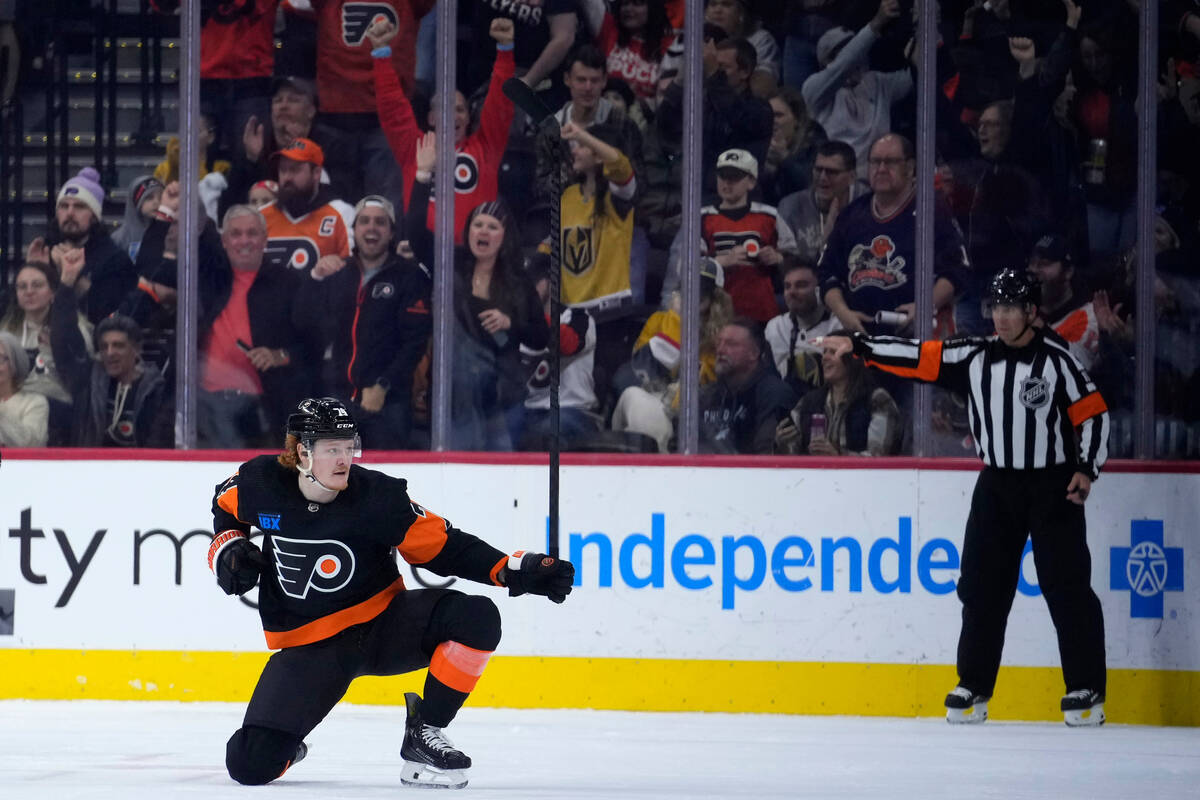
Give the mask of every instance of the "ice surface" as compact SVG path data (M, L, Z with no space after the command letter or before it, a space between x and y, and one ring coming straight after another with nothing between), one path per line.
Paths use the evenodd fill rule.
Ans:
M966 798L1127 800L1133 797L1200 797L1200 730L1111 725L1073 731L1060 724L987 723L981 726L951 727L942 720L751 715L464 709L447 733L474 761L470 786L459 792L402 787L398 774L403 708L340 705L309 738L310 756L269 788L246 788L229 781L223 766L225 740L240 723L242 706L225 704L0 701L0 798L10 800L73 800L78 797L141 800L267 798L464 800L472 798L595 800L648 800L658 798Z

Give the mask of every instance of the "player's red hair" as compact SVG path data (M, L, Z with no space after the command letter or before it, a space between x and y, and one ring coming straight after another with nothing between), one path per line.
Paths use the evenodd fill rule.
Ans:
M297 448L300 443L300 438L292 434L288 434L285 440L284 449L277 458L277 462L282 466L290 470L298 472L298 461Z

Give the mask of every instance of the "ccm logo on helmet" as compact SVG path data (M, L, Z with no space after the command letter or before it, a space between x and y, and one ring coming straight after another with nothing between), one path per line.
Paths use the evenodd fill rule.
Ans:
M311 589L326 593L338 591L348 584L354 573L355 561L352 551L344 544L335 540L297 540L273 535L272 544L280 587L288 596L303 600Z

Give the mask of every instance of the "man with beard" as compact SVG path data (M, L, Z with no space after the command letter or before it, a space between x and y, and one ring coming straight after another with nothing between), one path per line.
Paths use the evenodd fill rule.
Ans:
M857 160L853 148L845 142L833 140L821 143L817 148L810 188L784 196L778 206L779 215L793 232L796 242L797 253L801 260L808 263L817 263L824 245L841 209L868 190L867 184L856 177Z
M267 259L271 264L309 271L323 256L336 255L346 259L349 255L349 236L341 211L335 203L342 205L320 181L324 160L323 149L310 139L298 138L289 146L273 155L278 161L279 183L278 199L261 210L267 222Z
M818 291L818 276L815 268L811 263L794 262L783 271L783 296L787 311L769 321L766 326L765 337L772 350L775 364L781 376L799 397L823 383L821 367L821 350L812 343L817 337L825 336L837 327L837 323L820 299Z
M722 329L717 341L715 365L717 380L702 390L700 402L701 418L701 452L733 454L771 454L774 445L775 429L795 404L796 396L772 368L770 351L759 326L754 320L742 317L732 321Z
M232 205L245 202L253 186L261 180L278 180L277 163L270 158L271 154L288 147L298 138L310 139L319 145L326 157L322 167L322 178L336 197L359 197L363 192L355 181L358 165L351 163L350 149L345 147L341 134L318 120L318 97L312 81L291 76L276 78L270 102L270 117L264 122L254 115L247 120L242 130L242 145L233 156L226 189L222 195L220 209L221 214Z
M350 398L364 439L372 449L405 449L412 446L409 437L412 421L412 384L414 372L426 349L431 330L431 279L427 269L415 260L395 254L396 215L390 201L376 194L364 198L356 205L354 226L355 252L347 259L334 254L321 258L301 283L297 299L297 317L302 325L320 333L323 345L332 341L336 396Z
M58 194L55 216L49 225L49 233L45 240L37 238L30 244L28 261L52 261L61 273L64 254L81 248L84 252L85 264L74 288L81 308L93 325L115 311L128 292L137 285L137 273L129 256L114 244L102 221L102 211L105 193L99 182L99 174L94 168L87 167L65 183Z
M1066 237L1059 234L1047 234L1039 239L1033 248L1028 265L1028 271L1040 286L1041 296L1039 315L1051 329L1068 343L1071 353L1087 371L1094 373L1100 350L1101 330L1093 302L1086 294L1076 293L1074 264Z

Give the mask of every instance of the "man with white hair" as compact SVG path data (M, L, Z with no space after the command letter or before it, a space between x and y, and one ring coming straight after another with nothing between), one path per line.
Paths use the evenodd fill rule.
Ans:
M245 204L231 207L224 216L221 236L223 251L216 263L200 263L200 330L205 332L200 347L201 385L198 400L198 433L203 446L240 449L260 441L270 421L275 428L286 418L287 411L304 395L306 377L298 367L306 350L304 337L292 321L293 305L301 272L263 261L268 228L261 212Z

